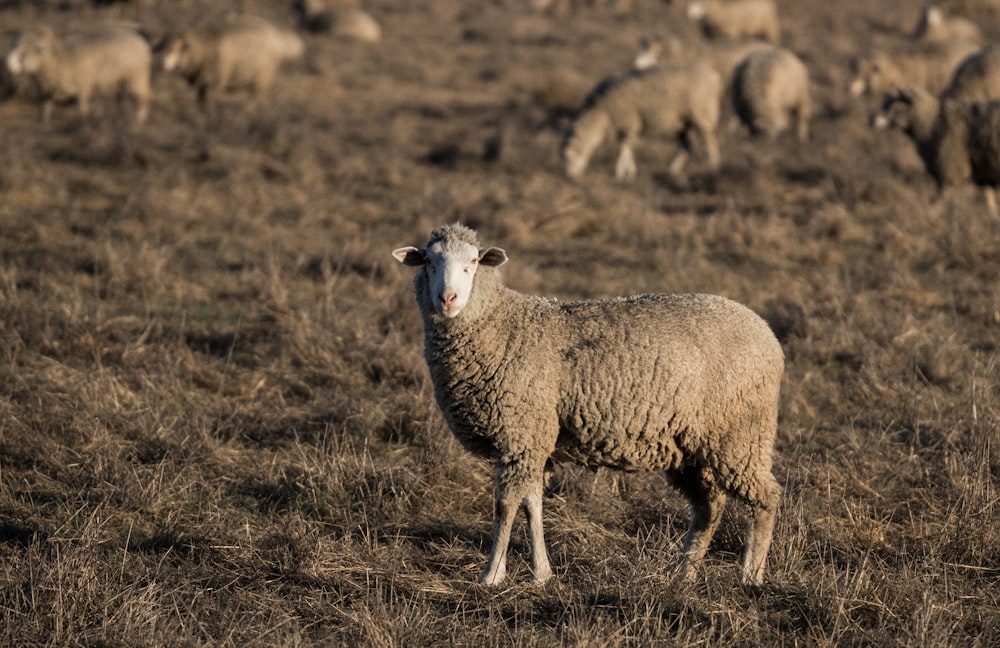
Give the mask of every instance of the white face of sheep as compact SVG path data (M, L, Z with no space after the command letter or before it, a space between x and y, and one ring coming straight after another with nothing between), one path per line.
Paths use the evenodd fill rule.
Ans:
M31 34L25 34L20 37L14 47L8 54L5 60L7 66L12 74L30 73L38 70L41 53L46 45L42 38Z
M168 44L162 60L162 66L165 71L171 71L180 67L187 50L187 44L183 38L175 38Z
M474 277L480 265L497 268L508 260L505 251L499 248L480 249L468 243L452 241L446 246L444 241L436 241L426 248L406 247L396 249L391 254L401 263L408 266L422 267L427 274L428 286L432 303L436 312L448 318L456 318L467 304L472 290Z

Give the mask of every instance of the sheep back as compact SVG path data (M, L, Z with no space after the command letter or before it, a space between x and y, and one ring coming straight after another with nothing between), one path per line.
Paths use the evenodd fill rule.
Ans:
M774 0L700 0L689 3L688 14L690 18L697 20L705 36L711 39L726 39L759 38L776 45L780 39L780 30L777 7Z
M777 135L788 127L790 117L794 114L797 124L797 134L800 140L808 138L808 122L811 112L809 74L807 68L795 54L785 48L768 48L756 51L747 56L734 72L732 94L734 107L742 122L755 134Z
M876 49L851 61L852 75L850 91L853 96L881 96L892 87L921 86L934 94L940 93L948 84L956 68L963 59L978 49L975 44L967 41L950 41L946 42L929 42L903 43L891 48Z
M963 60L954 71L949 83L941 95L943 99L949 99L966 102L976 102L1000 99L1000 46L991 46L970 55Z

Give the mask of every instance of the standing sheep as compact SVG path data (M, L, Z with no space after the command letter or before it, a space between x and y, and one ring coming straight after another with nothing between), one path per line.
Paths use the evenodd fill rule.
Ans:
M197 29L186 29L168 42L163 59L163 68L168 71L176 69L197 91L200 104L205 109L209 108L214 93L237 90L249 90L252 97L257 98L270 87L282 62L301 57L304 52L304 41L291 30L278 27L263 19L254 16L242 15L207 24Z
M13 75L25 74L35 80L42 97L42 120L47 123L51 120L54 104L76 100L82 115L89 115L92 96L103 94L116 94L124 90L136 103L135 124L140 126L148 116L151 91L150 87L151 49L149 43L135 30L123 27L113 27L58 39L51 27L39 25L23 32L6 57L6 65Z
M790 120L794 117L797 137L801 141L808 139L809 120L811 115L811 105L809 75L807 68L797 56L787 49L771 47L751 53L737 68L734 74L732 91L734 107L741 120L750 130L752 134L765 134L773 138L789 127Z
M849 92L854 97L869 96L880 97L891 88L917 84L936 94L944 90L960 62L978 49L977 45L968 41L958 40L945 42L904 42L889 48L873 50L852 60Z
M945 42L953 40L966 40L978 44L983 42L982 32L978 26L970 20L959 16L947 16L941 8L935 5L927 5L923 9L919 20L912 34L914 40Z
M966 102L976 102L1000 99L1000 46L994 45L977 52L964 59L956 69L948 85L942 93L940 98Z
M604 79L589 94L563 139L560 152L568 176L575 179L582 175L594 151L610 129L621 145L615 169L615 179L626 181L635 178L636 170L633 148L642 133L662 134L678 138L686 149L691 146L691 135L698 134L708 163L712 169L718 168L720 155L716 135L722 89L721 76L707 64L698 62L669 62L646 69L634 70ZM686 160L686 153L682 150L669 166L672 174L679 174Z
M689 18L698 22L704 35L711 39L726 39L759 38L776 45L781 37L776 3L772 0L694 0L688 4L687 13Z
M997 217L995 188L1000 182L1000 101L969 103L947 100L940 100L920 87L912 87L905 90L893 90L887 93L880 107L872 113L870 120L873 127L879 129L895 128L904 132L914 143L927 170L935 179L940 189L969 182L984 187L987 203L991 213Z
M628 471L663 471L690 503L692 516L683 544L680 573L690 579L720 522L727 495L734 495L752 508L741 575L747 583L761 584L781 490L771 471L783 361L782 349L767 324L749 309L723 297L708 295L647 295L598 301L562 303L505 289L498 269L508 258L501 248L481 248L475 231L458 224L435 228L425 248L403 247L391 253L402 264L421 268L414 280L415 296L424 324L424 351L438 404L447 423L465 449L493 463L497 474L494 536L488 563L478 581L493 586L504 580L510 531L519 507L527 511L534 581L543 584L551 575L542 530L542 481L549 460Z

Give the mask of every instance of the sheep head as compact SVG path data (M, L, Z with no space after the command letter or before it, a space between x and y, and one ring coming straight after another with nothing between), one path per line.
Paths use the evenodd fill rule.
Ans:
M433 231L426 247L418 248L411 246L398 248L392 251L393 257L404 265L423 268L423 282L427 289L431 303L436 313L450 319L458 316L469 302L477 270L480 266L498 267L507 261L508 257L503 249L493 247L485 249L480 248L474 231L458 224L438 228Z

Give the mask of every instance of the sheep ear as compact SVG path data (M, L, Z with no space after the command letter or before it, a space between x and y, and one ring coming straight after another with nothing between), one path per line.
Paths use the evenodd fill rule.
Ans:
M480 251L479 261L480 265L491 267L498 267L507 262L508 258L505 251L500 248L493 247Z
M394 249L391 254L398 261L402 264L408 266L423 266L426 262L426 250L417 248L412 246L408 246Z

